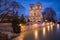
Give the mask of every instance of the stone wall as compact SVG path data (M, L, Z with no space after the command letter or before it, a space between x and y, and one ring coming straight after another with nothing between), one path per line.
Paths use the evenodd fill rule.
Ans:
M4 31L13 32L12 25L12 23L0 23L0 31Z

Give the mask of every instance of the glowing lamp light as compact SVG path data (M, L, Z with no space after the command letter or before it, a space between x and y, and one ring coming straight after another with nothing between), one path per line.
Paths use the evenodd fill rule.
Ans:
M47 27L49 24L50 23L47 23Z
M38 28L38 24L34 24L32 25L34 28Z
M49 20L44 20L47 22Z
M20 28L21 26L21 31L24 31L25 30L25 26L23 24L19 24Z
M44 23L46 22L42 23L42 27L43 26L47 25Z
M50 25L54 24L52 23L54 22L50 22Z
M23 26L23 24L19 24L19 26Z

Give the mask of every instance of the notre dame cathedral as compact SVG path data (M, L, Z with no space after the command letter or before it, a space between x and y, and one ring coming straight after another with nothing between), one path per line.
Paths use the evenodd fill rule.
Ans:
M29 17L30 21L35 22L43 21L42 20L42 7L41 3L37 3L36 6L34 4L30 4L30 12Z

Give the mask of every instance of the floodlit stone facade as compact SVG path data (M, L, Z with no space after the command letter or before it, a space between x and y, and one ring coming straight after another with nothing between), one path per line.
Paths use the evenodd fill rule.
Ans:
M33 4L30 5L30 12L29 17L30 21L35 22L42 21L42 7L41 3L37 3L36 6Z

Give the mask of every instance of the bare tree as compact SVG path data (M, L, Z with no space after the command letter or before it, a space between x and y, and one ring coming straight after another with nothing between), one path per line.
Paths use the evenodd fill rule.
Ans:
M10 0L5 0L6 1L5 5L3 6L4 9L3 10L0 10L0 13L4 14L3 12L6 11L6 14L4 16L2 16L1 22L7 14L9 14L9 10L13 10L13 12L14 14L18 15L18 11L21 11L22 12L21 10L23 10L26 9L22 5L19 5L16 1L12 1L12 2L8 3ZM3 2L4 3L2 0L0 2ZM1 6L4 4L1 4ZM5 9L4 6L6 7ZM6 5L8 5L7 7ZM1 8L1 7L0 8ZM19 9L19 10L18 10Z
M15 13L18 13L18 9L20 9L21 12L22 8L24 10L25 9L21 4L19 5L16 1L12 1L14 2L10 2L12 3L9 5L13 10Z

